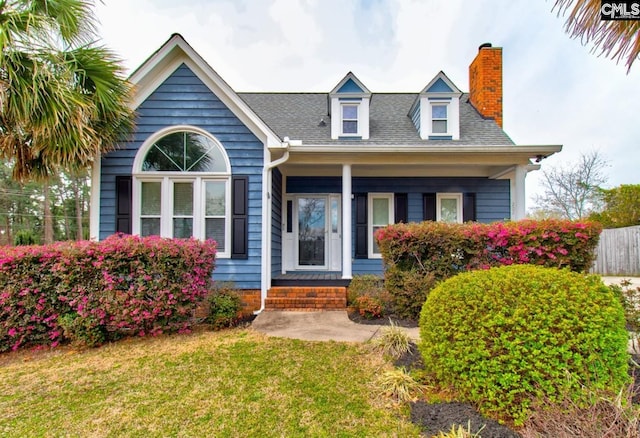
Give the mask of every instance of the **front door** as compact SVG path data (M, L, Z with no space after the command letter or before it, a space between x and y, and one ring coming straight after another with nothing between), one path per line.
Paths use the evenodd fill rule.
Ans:
M325 196L308 196L297 198L297 229L298 267L303 269L306 268L316 268L325 269L327 266L327 200Z
M341 230L340 195L319 195L291 195L287 198L284 229L284 248L283 260L285 270L341 270Z

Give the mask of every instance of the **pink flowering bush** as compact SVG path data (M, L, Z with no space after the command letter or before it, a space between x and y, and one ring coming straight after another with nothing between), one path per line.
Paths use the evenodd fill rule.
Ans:
M0 351L12 350L31 345L55 345L66 340L74 340L91 345L129 335L141 335L188 330L191 324L194 310L207 294L215 261L215 242L115 235L101 242L59 243L45 246L5 247L0 250Z
M549 267L568 268L573 271L586 271L591 267L601 228L599 224L592 222L576 222L561 220L546 220L542 221L525 220L516 222L450 224L438 222L428 222L391 225L379 230L376 236L385 264L385 286L392 296L398 315L416 319L429 292L439 282L464 271L516 264L531 264Z

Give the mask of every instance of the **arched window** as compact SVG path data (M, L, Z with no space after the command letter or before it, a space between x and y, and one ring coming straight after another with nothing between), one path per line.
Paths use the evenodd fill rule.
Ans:
M134 164L134 207L133 232L142 236L159 235L163 237L184 238L213 239L217 241L218 256L228 256L228 244L230 232L230 210L229 206L230 192L230 164L224 148L215 138L205 131L191 126L177 126L160 131L149 138L138 151Z

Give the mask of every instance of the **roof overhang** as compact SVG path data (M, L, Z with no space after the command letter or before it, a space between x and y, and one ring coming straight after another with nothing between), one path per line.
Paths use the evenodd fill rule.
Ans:
M356 147L343 145L305 145L289 147L289 159L282 167L283 172L289 175L340 175L342 164L352 164L354 176L479 176L497 179L508 177L515 166L524 165L529 170L535 170L539 167L534 164L562 150L562 145L522 146L462 146L458 145L444 146L421 145L415 146L394 146L362 145Z
M138 108L181 64L185 64L248 128L255 135L269 148L282 148L282 141L255 113L236 93L179 34L173 34L170 39L138 68L132 74L129 79L135 88L135 92L132 106L134 110Z

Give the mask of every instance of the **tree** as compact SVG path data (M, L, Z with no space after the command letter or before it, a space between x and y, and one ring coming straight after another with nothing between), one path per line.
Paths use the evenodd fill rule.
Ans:
M539 209L551 216L573 220L586 218L599 204L600 187L608 180L605 171L609 163L596 151L582 154L575 164L570 166L560 166L547 169L542 172L542 186L545 194L536 196L536 201Z
M132 89L123 77L119 61L108 49L94 44L95 30L91 0L0 0L0 157L13 163L13 178L20 180L44 178L57 173L61 169L88 168L98 153L109 149L133 126L133 113L128 106Z
M609 190L603 189L600 191L604 203L604 207L602 211L598 213L593 213L589 218L601 222L605 228L617 228L638 225L640 225L640 184L621 185Z
M558 15L569 14L564 28L571 37L580 38L584 44L593 43L595 49L599 48L601 54L616 60L617 62L626 57L626 65L629 71L633 63L638 57L640 53L640 20L602 20L601 16L602 0L556 0L553 9L558 9Z

